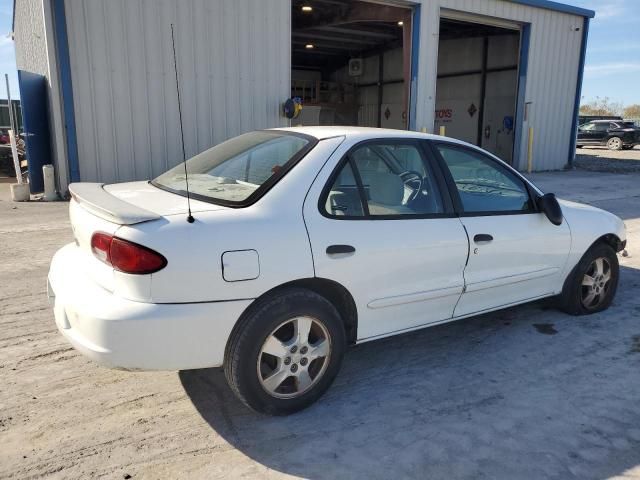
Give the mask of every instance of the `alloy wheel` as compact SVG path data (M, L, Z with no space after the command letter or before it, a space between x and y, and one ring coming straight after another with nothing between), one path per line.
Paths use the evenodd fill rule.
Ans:
M622 148L622 142L620 138L614 137L615 138L611 138L608 142L608 148L614 150L618 150Z
M257 373L261 385L267 393L277 398L295 398L300 396L317 384L324 374L329 363L331 352L331 338L325 326L319 321L310 317L302 316L287 320L274 329L264 342L259 353L257 363Z
M583 277L581 287L581 300L583 305L586 309L591 310L598 308L605 300L609 292L611 281L611 274L612 270L609 260L604 257L599 257L592 262Z

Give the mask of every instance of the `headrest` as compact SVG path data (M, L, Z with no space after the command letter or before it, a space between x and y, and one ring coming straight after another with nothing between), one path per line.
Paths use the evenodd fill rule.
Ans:
M384 205L401 206L404 196L404 183L398 176L390 173L371 173L367 176L367 180L370 187L369 194L371 201Z

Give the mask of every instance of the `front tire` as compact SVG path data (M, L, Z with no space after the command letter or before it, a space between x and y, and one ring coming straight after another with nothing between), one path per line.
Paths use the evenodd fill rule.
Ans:
M346 346L346 337L342 320L336 308L325 298L306 289L290 288L255 303L234 330L228 344L224 364L225 375L232 390L248 407L260 413L276 415L287 415L305 408L315 402L330 386L338 373Z
M607 145L608 149L614 151L618 151L622 150L623 146L623 142L621 138L617 137L612 137L607 141Z
M561 297L561 309L572 315L585 315L599 312L608 308L611 304L616 293L619 279L619 264L617 256L613 248L603 243L598 243L589 249L567 278Z

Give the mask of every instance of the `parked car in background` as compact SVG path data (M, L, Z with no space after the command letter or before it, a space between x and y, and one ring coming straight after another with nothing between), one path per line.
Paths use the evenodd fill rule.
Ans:
M640 129L632 122L604 120L595 120L579 126L578 130L577 147L580 148L586 146L606 146L611 150L617 150L630 149L640 144Z
M5 129L0 129L0 144L8 144L10 143L10 139L8 131Z
M589 122L596 120L602 120L621 121L624 119L619 116L595 115L580 115L578 125L582 125Z
M547 297L556 297L562 309L577 316L606 310L615 296L619 275L617 254L626 244L625 226L617 216L594 207L563 201L542 192L518 172L483 149L453 139L407 131L340 127L308 127L250 132L216 146L167 171L154 180L110 185L83 183L71 184L70 218L75 240L54 254L49 274L49 296L53 299L56 324L63 335L82 353L104 365L128 369L169 370L223 367L229 385L241 401L259 413L288 414L310 405L328 389L338 372L346 347ZM194 219L187 216L189 194ZM362 373L376 381L380 373Z

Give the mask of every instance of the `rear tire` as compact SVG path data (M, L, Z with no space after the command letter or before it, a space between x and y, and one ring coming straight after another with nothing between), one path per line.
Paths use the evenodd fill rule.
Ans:
M618 151L622 150L623 146L623 142L621 138L617 137L612 137L607 141L607 145L608 149L614 151Z
M287 415L310 406L329 388L339 371L346 346L346 336L343 322L336 308L325 298L313 292L298 288L289 288L267 298L258 300L234 329L225 352L224 372L230 387L242 402L250 408L260 413L275 415Z
M617 289L619 277L619 265L617 256L613 248L604 243L598 243L588 250L570 274L565 283L560 299L560 308L567 313L574 315L585 315L599 312L608 308L614 299Z

